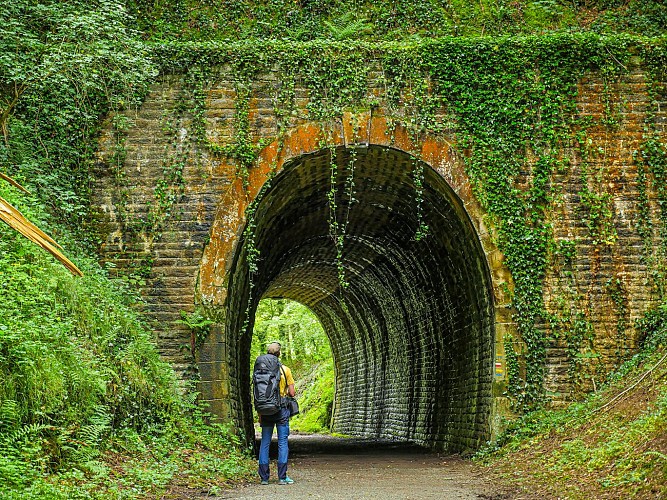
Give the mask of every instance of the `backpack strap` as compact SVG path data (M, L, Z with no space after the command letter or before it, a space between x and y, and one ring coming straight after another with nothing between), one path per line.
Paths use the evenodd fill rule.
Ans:
M288 394L289 396L288 389L287 378L282 364L279 364L281 372L285 378L285 383L286 391ZM279 392L280 390L280 383L279 385ZM282 395L281 396L282 398Z

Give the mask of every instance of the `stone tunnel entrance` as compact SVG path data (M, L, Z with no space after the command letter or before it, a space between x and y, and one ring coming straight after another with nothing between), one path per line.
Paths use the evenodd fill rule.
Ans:
M460 200L440 175L423 163L423 196L419 210L415 186L415 160L405 152L388 147L372 146L354 148L354 202L350 205L344 194L352 148L336 148L338 221L350 214L342 252L348 286L340 286L335 245L330 233L329 204L331 151L326 149L292 159L257 197L253 245L247 232L239 243L229 274L226 321L231 401L249 436L253 435L249 375L248 370L254 313L261 298L288 298L305 304L318 316L331 342L336 371L336 389L333 418L333 431L356 436L404 441L455 452L476 448L489 437L492 399L494 316L490 274L480 241ZM260 252L256 271L251 275L248 268L248 249L253 246ZM428 236L416 241L421 209L421 220L429 226Z

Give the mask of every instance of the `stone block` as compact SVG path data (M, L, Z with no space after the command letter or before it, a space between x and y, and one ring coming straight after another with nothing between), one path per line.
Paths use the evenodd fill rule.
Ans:
M229 398L229 388L227 380L216 380L212 381L199 381L197 385L197 389L200 393L200 398L207 401L216 400L225 400Z
M101 161L93 197L105 217L106 244L101 251L103 260L116 263L119 274L152 256L151 276L144 292L143 312L158 323L160 350L184 376L189 368L189 332L174 327L181 310L194 310L197 280L205 280L207 298L216 297L232 322L247 305L243 273L230 277L233 255L244 225L243 209L263 184L268 172L288 159L287 167L301 173L275 190L258 224L258 244L261 248L255 293L298 298L317 312L331 338L337 366L336 429L358 436L401 438L453 451L472 447L498 430L501 415L509 415L503 377L496 377L494 363L504 355L504 338L510 333L521 348L510 304L514 281L497 246L497 230L487 224L486 215L474 193L449 125L434 137L417 141L404 125L416 109L405 103L391 113L382 105L371 112L346 112L330 133L333 144L369 141L371 145L357 155L356 204L350 205L350 227L343 254L349 269L350 289L338 291L334 247L329 235L326 194L330 179L330 158L318 153L328 127L309 122L310 90L301 82L295 90L295 113L288 118L284 147L278 152L273 96L281 82L278 74L269 70L255 82L249 112L252 141L271 141L276 165L263 164L252 170L252 191L241 190L234 163L193 145L184 171L185 191L156 236L133 235L121 224L113 175ZM631 352L637 341L633 322L656 300L636 223L640 185L632 151L641 148L648 103L645 70L636 64L608 91L599 73L586 74L578 84L577 107L580 114L598 120L604 117L607 96L620 110L621 122L613 134L600 122L589 128L590 156L584 165L576 145L563 152L572 162L567 172L556 172L550 181L554 194L553 231L557 241L568 239L576 244L572 266L560 258L545 275L544 298L549 307L568 300L567 310L586 310L605 366L613 367L617 356L617 317L605 283L620 276L626 289L627 347ZM183 120L183 139L174 147L172 136L161 131L165 114L173 113L183 83L178 76L165 76L151 91L127 135L125 172L130 194L125 209L136 220L146 220L155 201L155 181L163 177L163 162L188 146L190 120ZM244 418L249 390L246 367L235 366L235 359L250 348L235 338L226 340L224 327L216 325L198 355L202 389L217 416ZM236 92L231 68L223 66L207 97L206 134L219 146L231 144L235 137ZM619 239L611 246L596 243L587 219L586 189L613 197L611 222ZM416 151L433 164L426 171L423 209L433 232L423 242L414 242L415 219L413 165L408 153ZM545 386L555 400L569 395L568 354L556 337L547 352ZM656 231L649 246L660 246L658 195L650 180L646 185L650 217ZM376 95L383 104L384 81L380 65L372 61L366 96ZM113 142L109 130L102 131L100 159L111 157ZM655 131L665 134L664 97L659 95ZM202 252L219 244L227 249L211 256L200 274ZM522 189L529 185L532 157L516 184ZM482 272L487 266L490 274L492 297ZM448 196L433 196L446 183ZM554 337L547 323L536 326ZM442 109L437 115L443 122L450 119ZM336 300L345 295L345 309ZM270 156L266 147L259 162ZM399 125L392 129L388 115ZM480 240L484 253L477 256Z
M231 407L230 401L225 399L215 399L213 400L204 400L208 408L208 411L214 416L217 421L224 423L237 423L233 421L237 416Z
M227 345L224 343L213 343L205 342L199 349L197 352L197 362L200 363L223 362L227 362Z
M201 381L216 381L224 379L226 375L226 368L224 364L219 362L201 362L197 364L197 365Z

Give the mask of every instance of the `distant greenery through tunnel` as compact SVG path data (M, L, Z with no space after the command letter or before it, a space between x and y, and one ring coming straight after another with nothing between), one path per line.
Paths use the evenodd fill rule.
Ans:
M291 299L307 306L319 319L331 344L331 356L335 365L335 391L331 423L332 432L371 439L400 441L453 452L476 448L489 438L492 403L492 363L495 320L490 272L482 244L462 201L437 171L404 151L386 146L365 146L326 148L291 159L258 196L230 271L225 323L230 361L230 397L248 436L254 435L250 384L251 338L267 341L252 329L255 321L262 322L263 313L257 313L261 299ZM345 231L332 238L332 227ZM285 345L288 363L292 346ZM427 227L428 236L417 237Z
M251 366L257 356L266 352L267 345L275 340L282 344L281 361L292 369L301 413L291 420L291 431L311 433L316 432L328 432L330 428L335 385L334 365L329 341L321 324L313 312L301 303L285 299L265 299L260 302L256 313L251 348Z

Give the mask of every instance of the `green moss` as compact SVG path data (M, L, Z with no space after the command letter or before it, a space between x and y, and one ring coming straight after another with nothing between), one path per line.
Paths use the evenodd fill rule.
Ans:
M263 72L275 72L280 80L284 71L288 82L300 81L309 92L308 118L320 122L327 131L345 110L373 109L384 103L390 123L404 123L414 141L441 134L452 127L458 141L452 146L463 160L475 194L497 232L497 242L514 281L513 307L523 346L522 367L510 388L517 408L531 408L544 402L543 380L548 338L535 326L547 320L542 290L549 262L549 249L555 247L549 218L553 197L551 180L553 172L580 168L582 208L580 215L586 222L593 245L612 246L616 241L610 195L601 188L604 171L589 168L589 158L601 153L593 151L585 130L591 126L617 127L616 111L610 106L601 124L577 119L576 98L579 79L587 72L598 71L609 83L627 71L631 54L639 52L648 63L663 60L666 40L590 34L554 34L537 37L469 38L446 37L390 43L358 41L334 42L319 40L301 43L279 40L232 43L167 43L154 46L153 57L161 63L164 71L177 71L196 66L208 67L228 65L252 79ZM246 151L258 147L248 133L242 114L237 116L235 145ZM369 97L365 96L371 72L378 70L388 84L385 95ZM331 232L339 255L345 242L345 219L330 219ZM417 219L421 217L420 171L414 172ZM578 345L581 339L572 339L572 363L579 363ZM345 269L338 266L341 284L345 284ZM416 237L425 237L428 228L419 227ZM330 204L342 194L330 192ZM348 179L345 195L353 196ZM340 173L332 169L332 180ZM252 222L252 206L247 218Z

